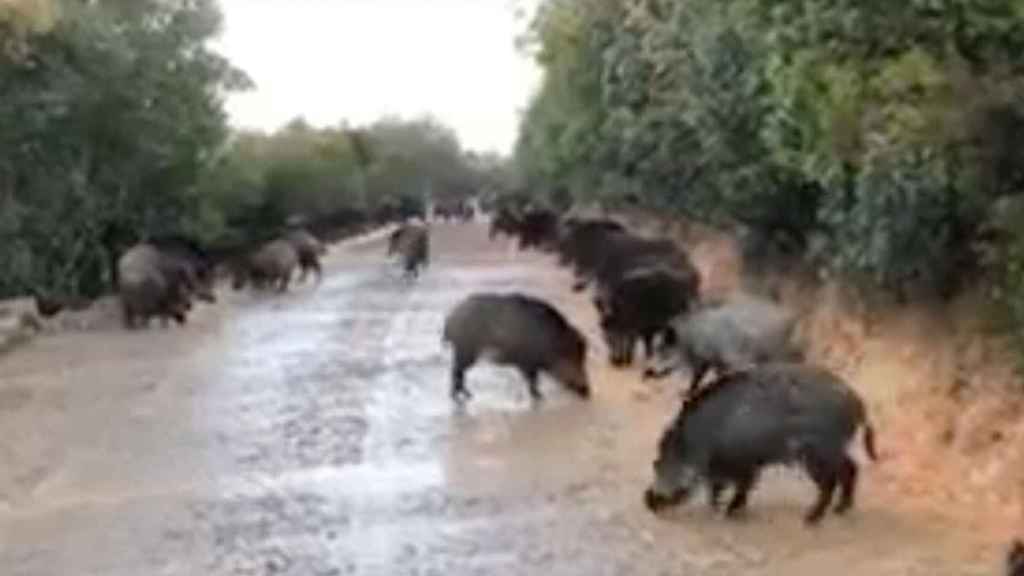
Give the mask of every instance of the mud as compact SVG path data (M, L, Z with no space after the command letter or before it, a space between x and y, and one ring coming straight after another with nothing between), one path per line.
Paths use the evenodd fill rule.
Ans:
M959 527L896 506L875 480L887 464L865 465L859 506L852 515L812 530L804 529L799 516L814 491L805 479L782 473L766 477L747 520L727 523L699 504L656 519L641 504L657 437L674 409L675 387L653 388L634 371L611 371L588 299L568 291L572 280L547 257L515 251L510 242L488 243L485 225L433 224L433 266L414 283L403 282L379 239L331 250L322 285L304 284L285 295L233 295L181 328L130 333L115 328L45 337L3 359L0 369L0 560L3 574L22 576L254 575L543 574L548 575L659 574L822 574L997 574L1002 557L978 554L982 544ZM448 352L440 344L440 326L449 307L473 290L525 290L549 298L588 332L594 398L586 403L544 380L545 402L533 406L515 371L481 364L473 369L475 401L460 411L447 396Z

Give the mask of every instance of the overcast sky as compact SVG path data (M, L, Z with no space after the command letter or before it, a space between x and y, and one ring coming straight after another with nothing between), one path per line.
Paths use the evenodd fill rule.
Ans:
M514 39L527 23L515 16L515 5L532 7L536 0L220 0L225 16L225 30L217 48L248 73L258 86L255 90L231 97L227 106L235 126L273 130L300 114L314 126L333 125L344 119L359 126L389 113L409 118L428 112L455 129L466 148L507 153L514 143L519 114L538 84L540 73L534 64L515 50Z

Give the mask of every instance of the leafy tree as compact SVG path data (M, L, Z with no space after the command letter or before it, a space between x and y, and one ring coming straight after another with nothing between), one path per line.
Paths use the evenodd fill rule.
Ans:
M221 27L221 15L214 0L19 0L0 4L0 255L8 265L0 284L0 297L35 291L94 296L116 284L116 258L130 243L153 236L184 233L215 244L253 243L277 233L290 218L301 217L318 226L348 226L385 204L397 213L422 211L426 193L462 196L473 194L484 176L467 159L452 131L429 118L410 121L387 119L357 131L345 125L318 130L298 119L273 134L229 131L223 106L225 94L251 86L247 76L208 47Z
M406 120L386 118L358 130L343 126L315 129L299 118L272 134L247 133L237 134L215 161L201 183L207 218L201 221L207 236L229 242L249 242L275 235L289 220L297 217L307 221L342 226L373 219L383 220L424 213L427 199L466 198L484 187L495 164L480 164L478 158L463 152L452 130L429 118Z
M885 3L812 0L734 0L712 3L690 0L582 1L546 0L522 41L545 71L544 82L523 119L515 160L527 189L539 194L567 188L577 200L614 204L628 198L721 225L746 228L753 247L782 246L867 287L877 287L907 298L915 290L948 294L979 265L972 243L994 198L1017 193L1021 185L1021 86L1024 10L1013 0Z
M221 100L225 92L247 86L247 78L206 46L220 28L220 14L213 0L80 3L61 2L51 26L23 29L21 49L0 55L0 196L2 204L1 244L5 260L16 263L0 283L0 292L11 294L44 286L59 292L97 294L113 280L113 259L135 231L168 232L197 217L196 183L209 157L227 134Z

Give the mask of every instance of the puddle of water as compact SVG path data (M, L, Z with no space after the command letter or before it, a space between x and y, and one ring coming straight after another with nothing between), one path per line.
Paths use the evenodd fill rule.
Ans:
M413 493L444 486L444 474L438 463L433 461L415 462L406 461L393 464L369 463L341 467L327 466L288 471L283 473L263 476L254 475L226 480L218 484L218 492L228 497L255 496L268 492L295 491L306 491L325 494L342 493L346 496L363 497L378 497L384 495L399 495L403 493Z

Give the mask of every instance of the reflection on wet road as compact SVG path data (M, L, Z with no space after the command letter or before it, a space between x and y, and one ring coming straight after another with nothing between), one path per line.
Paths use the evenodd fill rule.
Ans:
M658 519L645 512L640 501L658 433L672 410L672 390L648 390L633 373L608 371L586 298L568 293L569 278L542 256L511 253L503 243L489 244L481 226L434 225L432 266L417 283L406 283L384 259L381 242L336 249L321 286L299 285L287 296L235 294L184 329L66 335L45 339L3 361L0 373L0 568L8 575L389 575L818 574L829 569L848 574L993 574L993 563L967 568L959 536L873 504L869 465L860 508L850 519L827 521L819 531L804 530L799 517L812 495L808 483L777 474L755 495L750 518L740 523L725 522L698 505ZM448 399L449 356L439 340L445 312L470 291L515 289L542 294L572 316L590 337L595 398L584 403L545 380L546 402L533 407L516 371L479 364L468 375L475 398L462 413Z

